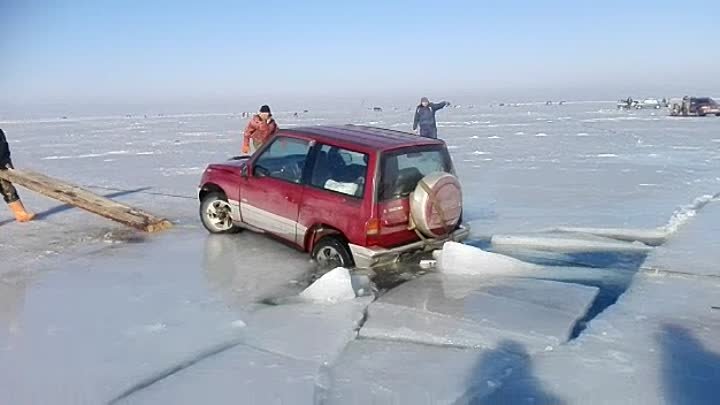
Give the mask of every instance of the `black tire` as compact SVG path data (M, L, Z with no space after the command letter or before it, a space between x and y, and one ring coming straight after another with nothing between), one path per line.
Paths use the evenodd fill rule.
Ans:
M720 117L720 113L719 113L717 114L715 115L719 117Z
M354 267L354 262L352 255L346 242L337 236L325 236L315 244L311 253L312 258L320 269L327 270L331 270L337 267L341 267L350 268Z
M204 196L201 202L199 212L201 221L206 229L213 234L230 234L240 232L241 228L234 224L230 215L230 206L224 193L216 192L211 192Z
M703 113L698 112L697 115L700 117L705 117L706 115L707 114Z

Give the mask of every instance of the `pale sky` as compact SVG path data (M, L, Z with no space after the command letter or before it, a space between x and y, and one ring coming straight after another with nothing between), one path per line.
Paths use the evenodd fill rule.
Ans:
M686 7L676 1L508 1L504 2L464 1L363 1L359 2L237 1L44 1L0 0L0 50L4 60L0 68L0 104L15 106L32 105L155 105L160 104L207 105L287 99L382 98L428 95L442 97L476 97L481 100L516 98L614 99L634 95L720 94L720 53L717 44L720 7Z

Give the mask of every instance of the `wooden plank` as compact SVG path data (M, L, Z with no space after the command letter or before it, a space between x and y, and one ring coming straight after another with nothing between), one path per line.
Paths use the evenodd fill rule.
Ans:
M166 219L158 217L146 212L98 195L75 185L28 170L9 169L0 171L0 177L17 185L46 196L123 224L147 232L158 232L170 228L173 224Z

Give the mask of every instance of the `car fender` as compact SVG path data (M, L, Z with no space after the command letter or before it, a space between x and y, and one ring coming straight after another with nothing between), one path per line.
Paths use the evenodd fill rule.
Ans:
M240 199L240 180L237 175L223 173L222 175L216 176L211 175L204 178L204 183L199 187L198 197L200 201L210 192L220 192L225 195L231 207L232 212L231 214L234 221L241 222L242 218L239 199Z
M304 238L304 250L310 252L314 247L315 243L323 237L331 235L338 236L344 239L346 239L343 233L339 230L331 226L324 224L316 224L308 228Z

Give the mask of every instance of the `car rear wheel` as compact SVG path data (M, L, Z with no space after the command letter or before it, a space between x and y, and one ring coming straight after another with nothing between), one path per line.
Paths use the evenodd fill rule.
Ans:
M231 215L231 207L224 193L213 192L206 195L202 200L199 215L204 226L210 233L217 234L237 233L242 229L233 223Z
M320 239L313 248L311 256L319 268L325 270L331 270L338 267L350 268L354 267L354 262L348 246L344 241L337 237L333 236L327 236Z

